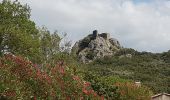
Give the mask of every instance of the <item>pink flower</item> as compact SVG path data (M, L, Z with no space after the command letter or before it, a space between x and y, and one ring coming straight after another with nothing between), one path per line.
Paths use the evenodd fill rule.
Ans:
M97 95L97 93L92 94L96 97Z
M80 100L83 100L83 97L80 97Z
M53 83L52 82L51 77L47 75L46 74L46 79L49 84Z
M65 71L63 67L62 66L59 68L59 72L62 74L65 74Z
M81 79L77 76L73 76L73 80L79 80Z
M34 100L37 100L36 97L37 96L34 96Z
M101 96L101 100L104 100L104 96Z
M88 90L84 89L82 90L83 92L84 93L88 95L89 94Z
M34 64L33 67L38 68L38 65L36 64Z
M84 85L86 87L90 86L92 84L89 82L85 82Z

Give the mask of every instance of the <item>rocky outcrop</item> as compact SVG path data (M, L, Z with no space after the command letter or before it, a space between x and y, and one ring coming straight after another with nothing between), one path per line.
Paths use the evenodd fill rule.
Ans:
M117 51L121 48L119 41L113 38L110 38L110 34L108 33L104 33L98 34L98 32L99 31L95 30L94 29L93 34L88 35L88 36L81 40L75 43L75 44L72 49L72 53L78 56L81 62L82 61L83 63L87 63L91 62L96 59L99 58L106 56L111 56Z

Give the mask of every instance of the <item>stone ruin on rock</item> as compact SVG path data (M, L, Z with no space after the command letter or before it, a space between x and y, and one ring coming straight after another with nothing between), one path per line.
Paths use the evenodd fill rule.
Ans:
M121 49L121 47L119 41L113 38L110 38L110 34L108 33L104 33L98 34L98 31L96 30L94 30L92 34L89 35L83 39L78 41L79 42L76 42L72 49L72 53L79 57L80 61L84 63L88 63L93 61L98 58L101 58L107 56L111 56L117 51Z

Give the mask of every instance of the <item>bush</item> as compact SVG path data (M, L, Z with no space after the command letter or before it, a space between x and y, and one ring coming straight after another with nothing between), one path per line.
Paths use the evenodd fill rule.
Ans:
M138 86L134 83L127 82L125 83L116 83L115 86L117 86L121 96L120 96L121 98L119 99L124 100L151 100L152 93L147 87L143 86Z
M91 87L91 83L85 81L80 77L75 74L76 69L66 66L63 61L56 63L58 64L47 64L42 66L47 66L42 69L41 65L37 65L21 57L16 56L12 55L5 55L4 57L0 58L0 79L1 77L0 86L0 99L4 98L9 99L24 99L26 100L35 99L56 100L66 100L77 99L81 100L85 99L90 100L88 99L96 100L103 99L103 97L98 96L95 92Z
M120 81L118 82L122 81L121 82L125 81L125 80L115 77L103 77L96 75L93 73L93 74L89 72L90 73L86 73L85 78L85 80L89 81L90 83L91 81L91 85L93 89L94 90L99 94L97 95L102 95L108 100L119 100L120 96L120 93L119 95L117 86L112 85L115 84L113 83Z

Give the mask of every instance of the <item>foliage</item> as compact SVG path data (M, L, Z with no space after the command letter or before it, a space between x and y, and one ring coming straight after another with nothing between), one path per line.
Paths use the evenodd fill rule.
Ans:
M62 46L60 48L62 52L67 53L69 54L71 51L72 41L70 40L68 40L67 35L67 33L64 33L63 38L62 36L62 40L60 44Z
M39 29L40 40L41 42L40 41L41 45L40 48L42 56L41 57L42 61L44 61L48 62L53 59L53 56L60 52L60 49L59 44L61 40L61 39L58 35L57 31L55 31L52 35L48 29L44 27Z
M88 73L86 72L85 76L85 80L89 80L87 81L91 82L91 85L94 90L97 91L98 95L102 95L108 100L150 100L150 98L152 95L152 94L151 90L147 87L143 85L140 86L140 87L135 84L132 80L128 80L122 79L118 77L114 76L99 76L95 74L90 72Z
M100 76L119 76L120 78L133 80L136 81L140 81L145 85L151 88L151 89L154 93L158 93L165 92L169 93L170 88L169 87L169 82L170 76L169 74L170 70L170 66L166 59L168 59L168 53L158 54L143 52L138 52L134 53L132 49L132 51L124 53L121 53L117 55L115 55L111 57L106 57L99 59L98 59L90 64L88 64L85 66L83 67L86 67L87 71L92 71L90 72L95 73ZM131 54L132 52L132 57L131 58L125 57L127 56L122 57L120 56L127 54Z
M130 54L134 55L140 53L134 50L135 49L127 48L122 48L124 49L120 49L118 52L117 51L115 55L118 56L123 55Z
M161 57L166 63L170 63L170 50L167 52L162 53Z
M121 92L120 88L114 84L118 82L123 83L128 82L128 80L125 80L118 77L112 76L104 76L102 77L90 72L85 71L84 76L83 76L86 81L83 80L75 66L71 65L74 61L72 61L68 60L72 58L67 58L70 55L67 55L63 54L62 56L58 56L57 60L59 61L58 63L54 62L49 64L41 65L34 64L28 60L24 59L24 58L12 55L6 55L0 59L0 69L1 67L0 73L1 73L0 92L1 98L16 99L20 98L21 99L36 99L68 99L66 100L72 99L76 99L76 100L84 98L85 99L100 100L98 99L104 100L104 98L110 100L110 99L115 100L125 100L127 99L122 99ZM65 58L69 59L65 61L71 62L67 66L63 61ZM131 92L134 93L141 90L136 89L138 90ZM128 93L128 95L124 95L125 97L129 95ZM134 95L131 97L135 98ZM141 92L136 93L141 94ZM145 96L148 95L147 93Z
M77 59L75 55L70 54L71 45L71 41L64 40L63 45L61 41L66 37L61 38L56 30L53 34L45 27L41 28L36 28L35 23L30 20L30 9L28 5L22 5L17 1L3 0L0 4L0 73L0 99L22 99L26 100L35 99L55 100L59 99L74 100L102 100L106 99L110 100L148 100L151 94L152 94L147 87L149 87L154 93L165 92L170 93L170 85L169 87L170 79L170 58L170 51L158 54L146 52L139 52L135 50L126 48L121 49L112 56L97 59L93 62L88 64L84 64L77 62ZM93 36L89 36L84 39L80 45L80 50L88 45ZM141 87L137 87L134 85L134 81L140 81L145 85ZM92 59L96 55L90 50L87 58ZM131 57L125 56L129 54L133 56Z
M112 64L116 62L117 62L118 59L114 57L109 56L105 56L105 57L97 59L92 63L97 64L102 64L100 65L108 64Z
M26 56L31 59L34 60L38 59L39 51L39 47L40 45L37 34L38 34L38 30L36 29L35 24L34 22L30 20L30 10L29 6L25 5L21 5L18 1L14 1L12 2L9 0L3 0L0 4L0 43L0 52L3 53L9 52L14 54L18 54Z
M50 99L48 100L55 99L60 99L58 100L64 99L68 100L73 99L81 99L81 100L85 99L89 99L98 100L103 98L99 96L98 96L91 87L91 83L82 80L81 77L78 76L74 74L76 72L71 67L65 66L63 62L59 62L56 66L56 64L47 64L43 66L46 66L45 69L41 69L41 66L33 64L33 63L20 57L19 57L12 55L5 55L0 61L0 71L1 75L0 88L0 97L11 99L23 99L28 100L32 98L37 99Z
M116 83L116 87L117 86L120 93L120 99L123 100L151 100L151 96L153 95L152 93L147 87L143 86L137 86L136 84L128 82L124 83Z
M7 0L3 0L0 4L0 11L1 15L0 16L0 55L2 55L5 53L11 53L17 55L22 55L26 57L32 61L40 64L41 63L47 62L52 59L53 56L59 52L60 52L60 48L59 46L61 39L58 35L57 31L55 31L52 35L48 30L48 29L44 27L42 28L37 29L34 22L30 20L30 9L28 5L21 5L17 0L12 2L13 1Z
M100 77L94 74L90 73L86 73L85 76L85 80L89 80L87 81L91 82L91 85L94 90L97 91L98 95L103 95L106 99L110 100L109 99L115 100L119 100L120 96L120 95L117 90L117 87L112 84L114 84L114 80L117 80L115 79L109 79L109 77Z

